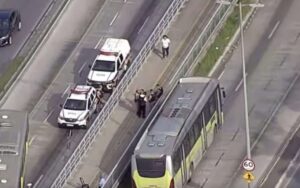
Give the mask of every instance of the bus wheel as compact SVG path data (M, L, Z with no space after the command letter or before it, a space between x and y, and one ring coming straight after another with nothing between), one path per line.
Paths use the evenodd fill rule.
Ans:
M193 163L191 163L189 170L189 177L187 182L190 183L192 178L192 176L194 169Z

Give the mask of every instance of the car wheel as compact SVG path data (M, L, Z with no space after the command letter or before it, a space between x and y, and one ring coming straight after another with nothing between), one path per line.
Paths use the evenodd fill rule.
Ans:
M22 27L22 25L21 21L19 21L18 26L18 31L20 31Z
M8 39L8 44L11 45L12 43L12 37L10 35Z

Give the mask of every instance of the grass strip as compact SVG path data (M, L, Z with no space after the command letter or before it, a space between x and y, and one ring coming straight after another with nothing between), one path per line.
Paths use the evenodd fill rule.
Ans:
M21 64L22 66L22 61L25 59L22 57L16 57L13 61L8 64L8 66L0 77L0 91L4 91L5 89L6 84L7 84L14 74L18 69Z
M221 55L223 54L226 47L229 43L232 37L233 37L239 26L239 7L235 7L234 10L228 18L220 31L218 36L215 39L215 40L209 48L206 54L202 60L200 60L194 70L194 76L207 76ZM250 7L244 6L242 12L243 10L243 18L247 15L250 10ZM244 3L250 3L251 1L252 0L248 0L243 2Z

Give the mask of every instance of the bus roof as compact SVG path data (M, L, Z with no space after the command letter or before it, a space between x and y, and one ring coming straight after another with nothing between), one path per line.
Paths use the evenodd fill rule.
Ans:
M25 141L27 140L28 120L27 113L23 112L8 110L0 110L0 187L3 188L19 187L19 182L22 168L23 158L23 153L25 145Z
M195 106L200 103L199 109L197 106L197 111L201 111L205 103L218 85L218 81L214 79L198 77L194 77L190 78L182 78L172 92L162 109L159 113L158 117L154 120L147 131L143 136L135 150L135 155L141 155L141 157L160 157L167 154L171 154L174 146L179 138L181 134L180 133L185 130L184 126L187 122L187 120L195 110Z

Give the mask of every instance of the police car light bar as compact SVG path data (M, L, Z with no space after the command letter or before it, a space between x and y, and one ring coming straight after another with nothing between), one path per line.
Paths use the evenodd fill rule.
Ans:
M117 56L118 54L118 52L109 52L100 50L100 55L113 56Z
M76 94L87 94L90 90L92 88L87 89L83 89L75 87L74 89L71 89L71 93Z

